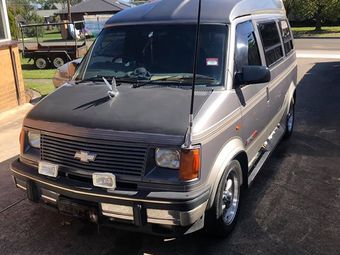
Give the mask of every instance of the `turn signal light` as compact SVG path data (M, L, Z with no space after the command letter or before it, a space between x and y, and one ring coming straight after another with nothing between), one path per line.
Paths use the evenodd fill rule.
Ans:
M200 149L196 148L194 149L182 149L181 153L180 168L179 175L180 173L180 179L184 181L189 181L198 178L201 165L200 158Z
M19 137L20 149L20 153L22 154L24 153L25 143L25 133L24 129L22 129Z

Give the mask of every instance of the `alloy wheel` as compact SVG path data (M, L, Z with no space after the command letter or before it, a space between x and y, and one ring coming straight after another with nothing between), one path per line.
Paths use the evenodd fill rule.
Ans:
M230 225L234 220L238 210L240 194L240 180L238 175L236 171L235 170L231 170L227 177L227 181L225 187L223 191L222 200L222 218L224 222L228 225Z

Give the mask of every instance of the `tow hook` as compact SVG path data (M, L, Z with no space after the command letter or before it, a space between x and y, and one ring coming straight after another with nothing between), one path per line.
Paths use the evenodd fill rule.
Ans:
M89 217L90 221L97 224L98 222L98 216L96 212L94 211L90 211L89 213Z

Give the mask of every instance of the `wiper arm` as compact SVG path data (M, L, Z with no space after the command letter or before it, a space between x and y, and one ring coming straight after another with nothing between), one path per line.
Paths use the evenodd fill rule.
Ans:
M76 84L78 84L91 81L102 81L104 77L106 79L110 79L114 78L113 76L109 76L105 77L101 75L96 74L98 75L94 76L78 81L76 81Z
M133 88L138 88L143 86L160 82L165 81L170 82L174 82L182 84L191 84L187 81L190 80L194 79L193 78L192 76L180 75L176 75L174 76L169 76L158 79L153 80L149 80L145 82L138 83L133 86ZM197 75L197 80L211 82L215 81L217 80L212 77L201 75Z

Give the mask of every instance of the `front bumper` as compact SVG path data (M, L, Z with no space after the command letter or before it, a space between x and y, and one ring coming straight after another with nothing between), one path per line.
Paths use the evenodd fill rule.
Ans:
M192 192L164 192L147 190L131 191L116 190L110 193L102 189L85 186L78 182L64 179L63 178L53 179L39 175L36 167L28 165L16 160L11 165L14 181L16 186L26 191L29 199L35 202L42 202L56 208L60 211L60 200L67 199L73 202L72 204L87 205L93 209L89 219L98 218L99 223L106 224L135 231L156 233L159 234L183 234L192 232L203 227L204 217L209 193L209 189L207 188Z

